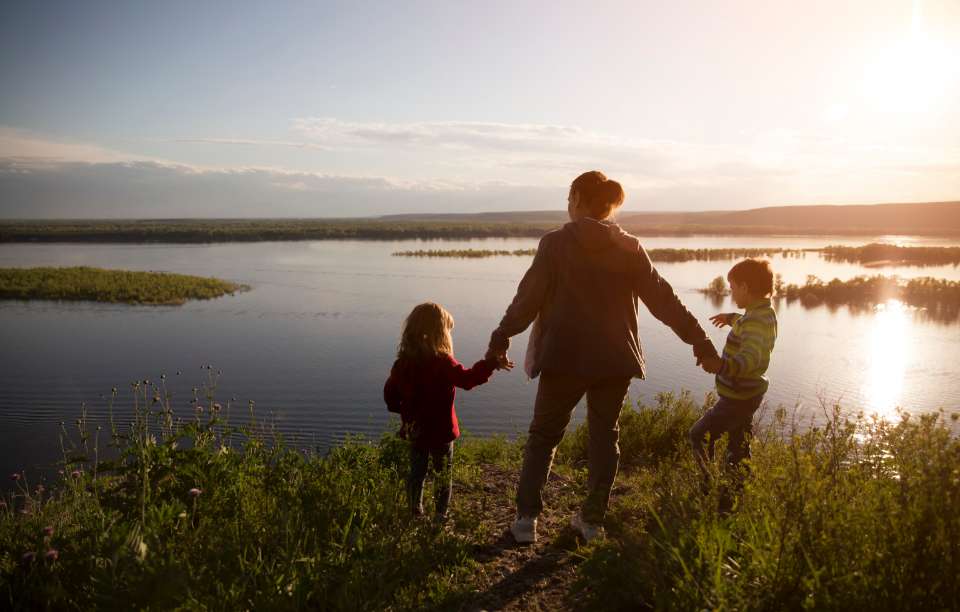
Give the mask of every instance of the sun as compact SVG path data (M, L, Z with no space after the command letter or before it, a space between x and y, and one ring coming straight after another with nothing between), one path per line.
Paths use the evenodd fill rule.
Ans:
M879 111L902 113L920 113L930 110L947 99L949 91L960 79L960 49L930 35L924 25L920 2L915 0L910 32L908 36L892 42L874 53L865 67L863 81L863 93L867 104Z

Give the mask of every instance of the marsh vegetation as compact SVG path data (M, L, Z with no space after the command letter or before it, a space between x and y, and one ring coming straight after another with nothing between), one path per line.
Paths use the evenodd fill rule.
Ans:
M738 258L753 257L767 257L775 255L802 257L806 250L778 248L740 248L692 249L662 248L646 251L653 262L676 262L730 260ZM483 249L453 249L443 250L431 249L429 250L409 250L394 252L393 256L406 257L437 258L482 258L502 256L532 256L536 254L536 249L497 250Z
M956 265L960 264L960 247L909 247L890 244L872 243L860 247L842 246L829 246L820 250L824 260L860 264L868 266L901 265L914 266L925 266Z
M33 268L0 268L0 299L27 300L31 299L85 301L156 305L180 305L191 299L210 299L248 289L247 286L219 279L162 272L148 272L104 269L91 267L37 267Z

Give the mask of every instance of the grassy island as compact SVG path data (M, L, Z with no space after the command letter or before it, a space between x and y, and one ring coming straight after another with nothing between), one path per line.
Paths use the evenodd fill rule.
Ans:
M824 304L831 306L845 305L856 309L870 307L892 299L923 310L926 317L942 322L960 321L960 282L926 277L904 280L894 276L858 276L846 281L836 279L826 282L813 275L808 276L804 284L784 284L778 274L775 287L775 299L785 299L788 303L799 301L804 307L814 307ZM730 294L725 279L719 275L705 287L696 290L718 302Z
M729 248L705 249L662 248L664 249L652 249L647 252L652 261L674 263L678 262L728 260L749 257L766 257L778 255L801 257L806 250L774 248ZM394 252L393 256L408 257L441 258L483 258L501 256L532 256L536 254L536 249L497 250L479 249L464 249L434 250L411 250Z
M135 400L121 427L111 422L101 429L83 419L63 434L65 453L62 475L39 483L18 472L0 504L0 601L6 609L89 609L93 608L329 610L482 609L888 609L919 610L950 609L960 598L960 446L943 413L895 421L843 416L839 408L826 408L818 425L801 431L784 410L767 413L753 441L752 470L731 514L718 512L718 501L728 483L717 463L704 490L687 446L686 432L705 407L687 395L662 394L653 405L626 406L621 421L622 468L607 519L607 539L580 547L567 524L585 486L588 433L583 425L569 433L559 450L536 545L517 549L503 531L513 517L514 490L523 441L467 438L459 443L454 466L454 498L449 523L442 525L408 516L403 483L409 456L406 443L387 433L380 441L351 440L324 454L290 445L257 422L252 404L243 428L227 423L232 406L221 407L208 392L182 408L160 386L144 381L132 385ZM102 460L107 446L115 447L117 459Z
M777 292L789 302L799 300L804 306L831 305L847 305L855 307L872 306L894 298L910 306L924 309L929 317L944 321L954 321L960 318L960 282L926 277L912 279L905 281L894 276L859 276L846 281L834 280L827 282L811 275L803 285L790 284L781 286Z
M533 256L537 253L535 249L498 250L476 249L453 249L449 250L416 250L400 251L393 253L393 256L404 257L431 258L485 258L501 256Z
M860 247L836 246L829 246L820 250L825 260L860 264L870 266L893 265L920 266L960 265L960 247L906 247L888 244L871 243Z
M136 304L163 305L179 305L190 299L210 299L248 289L246 286L214 278L159 272L147 272L103 269L90 267L40 267L36 268L0 268L0 299L27 300L31 299L85 301Z

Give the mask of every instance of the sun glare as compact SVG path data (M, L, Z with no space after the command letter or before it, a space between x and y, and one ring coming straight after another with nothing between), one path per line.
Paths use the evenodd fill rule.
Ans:
M885 303L877 306L872 327L869 346L869 361L862 392L867 411L892 419L895 415L896 408L902 405L903 381L911 347L908 332L910 317L909 309L898 300L890 300Z
M919 2L915 2L911 31L909 36L890 45L874 54L864 73L863 92L869 105L878 110L888 112L916 113L930 110L946 98L948 90L960 80L960 49L929 35L924 26Z

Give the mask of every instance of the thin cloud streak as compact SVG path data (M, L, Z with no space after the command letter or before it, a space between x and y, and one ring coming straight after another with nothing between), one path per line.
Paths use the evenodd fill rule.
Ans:
M166 140L160 142L173 143L198 144L229 145L252 146L277 146L294 148L299 149L308 149L326 151L333 150L328 147L323 146L316 143L301 141L268 140L258 139L213 138L212 138L182 138L178 139Z

